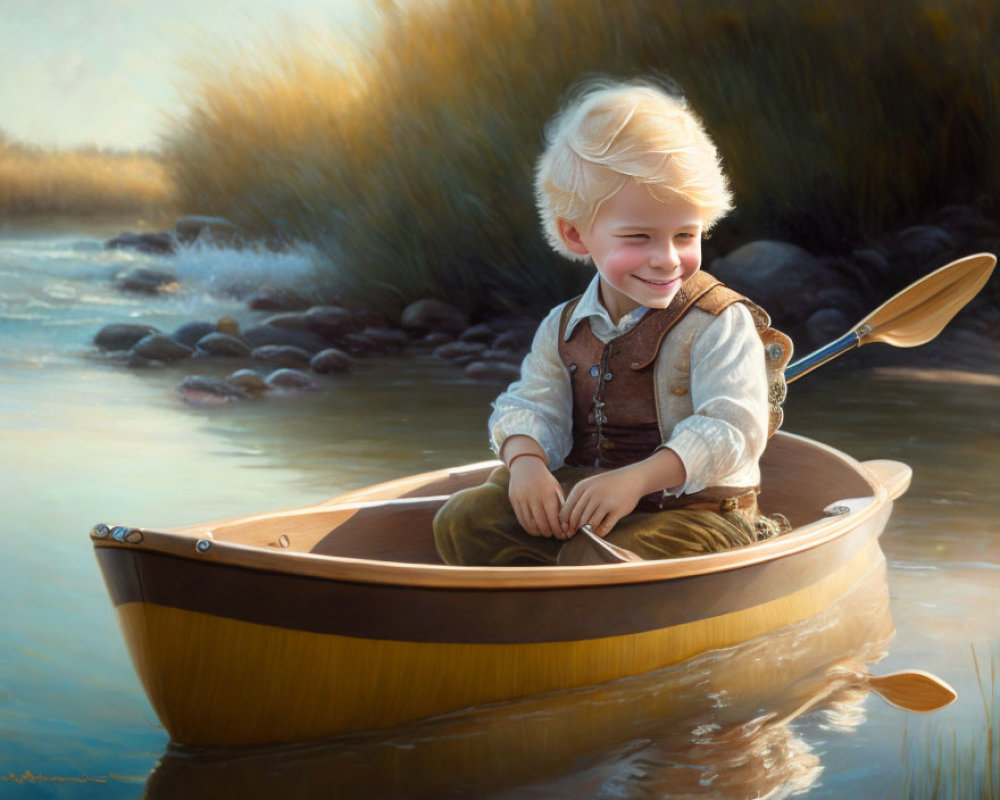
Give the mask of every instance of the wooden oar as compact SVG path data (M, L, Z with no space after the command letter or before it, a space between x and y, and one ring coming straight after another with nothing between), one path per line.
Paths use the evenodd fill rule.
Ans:
M944 707L957 700L957 692L941 678L921 670L906 670L882 676L872 675L866 671L840 665L829 670L828 677L832 679L830 683L791 712L778 719L775 713L770 714L761 720L772 726L787 724L831 696L846 688L857 688L872 691L891 704L908 711L927 713Z
M996 264L996 256L989 253L980 253L954 261L923 277L895 295L872 312L841 337L788 366L783 374L788 384L851 349L875 342L880 342L899 347L913 347L931 341L947 324L986 284Z
M948 705L957 698L957 692L947 683L935 675L919 670L909 670L878 676L866 674L861 676L863 685L875 692L892 705L911 711L922 712L930 712Z

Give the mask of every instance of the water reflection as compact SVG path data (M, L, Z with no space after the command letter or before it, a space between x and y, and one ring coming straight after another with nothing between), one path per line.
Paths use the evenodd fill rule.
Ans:
M576 691L563 692L461 712L385 731L290 746L225 750L168 747L147 783L146 798L273 797L430 798L492 795L496 798L549 797L707 797L732 799L787 796L810 787L823 769L819 756L797 733L793 722L804 713L825 713L834 727L849 732L862 722L865 691L829 674L834 665L858 669L880 658L893 634L884 561L880 561L824 613L770 635L700 657L673 668Z

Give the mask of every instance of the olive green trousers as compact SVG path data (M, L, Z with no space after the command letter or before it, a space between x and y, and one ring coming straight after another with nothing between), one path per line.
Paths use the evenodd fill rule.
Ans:
M544 565L585 563L589 547L582 547L582 536L567 540L531 535L520 526L508 496L510 475L506 467L498 467L482 485L457 492L439 510L433 522L435 541L439 555L446 564L471 566ZM680 509L649 512L634 512L622 518L606 537L608 541L632 551L644 559L663 559L717 552L744 546L778 533L778 525L757 515L755 508L722 513L708 510ZM563 467L553 472L566 495L578 481L597 473L595 468Z

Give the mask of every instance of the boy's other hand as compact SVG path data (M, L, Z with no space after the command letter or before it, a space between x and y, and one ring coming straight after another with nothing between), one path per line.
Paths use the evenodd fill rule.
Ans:
M583 524L590 524L596 534L602 537L606 536L620 519L632 512L643 495L642 485L627 467L601 473L582 480L573 487L559 513L560 520L564 521L570 531L575 533Z
M516 459L510 468L509 498L518 520L525 531L534 536L551 537L566 539L570 537L570 529L563 525L559 517L559 510L566 500L559 483L542 459L530 456Z

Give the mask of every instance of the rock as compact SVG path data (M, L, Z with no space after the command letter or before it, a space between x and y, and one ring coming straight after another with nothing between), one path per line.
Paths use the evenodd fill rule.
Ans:
M891 241L891 260L895 262L901 259L907 264L920 267L939 260L943 262L953 253L954 242L951 236L943 229L933 225L919 225L907 228L896 234Z
M206 321L196 321L183 324L176 329L171 335L174 340L188 347L194 348L199 340L208 334L217 330L215 325Z
M501 361L488 361L476 360L469 363L465 366L465 373L476 380L489 380L507 383L520 378L520 367Z
M462 359L469 360L476 357L486 349L486 345L481 342L470 342L454 341L437 347L433 352L435 357L448 360L458 360Z
M393 352L398 351L406 347L411 338L403 331L399 329L380 328L367 327L360 334L373 342L378 350L382 352Z
M243 331L242 338L254 348L266 345L288 345L299 347L312 353L318 352L329 346L328 342L314 332L281 328L269 325L255 325Z
M711 264L709 271L720 280L764 307L774 318L778 326L800 322L816 309L815 292L830 284L830 276L817 258L798 246L783 242L760 240L744 245Z
M160 333L157 328L147 325L117 323L104 326L95 336L93 342L99 348L106 351L124 351L129 350L140 340L151 334Z
M335 372L343 372L350 371L354 362L347 353L335 348L328 348L314 355L310 362L310 367L315 373L325 374Z
M287 367L303 368L308 366L312 355L304 349L289 345L265 345L251 351L251 357L256 360L265 361Z
M252 310L269 311L296 311L308 309L311 304L306 298L291 289L268 286L264 286L247 298L247 304Z
M432 332L425 335L420 341L421 344L428 347L436 347L454 341L454 337L444 332Z
M251 350L245 342L231 335L216 332L208 334L198 341L196 351L198 355L217 357L240 357L245 358L250 356Z
M308 374L294 369L279 369L269 375L266 379L266 383L273 388L299 390L315 390L319 388L319 384Z
M124 233L105 242L105 249L129 249L144 253L157 255L174 254L177 249L177 243L172 234L168 233Z
M847 332L856 321L853 317L849 317L841 308L826 307L822 308L810 315L807 322L807 330L810 341L810 347L815 348L830 342Z
M538 323L536 321L530 328L524 327L518 327L509 329L498 334L492 342L492 347L498 349L506 349L518 352L525 352L530 349Z
M349 310L336 306L315 306L306 313L309 328L315 333L329 341L335 341L346 334L359 332L364 326L362 321L354 316Z
M468 328L459 335L459 341L468 342L479 342L489 344L496 337L496 333L488 324L479 324Z
M227 383L242 390L251 394L258 394L266 391L270 388L262 376L255 371L250 369L241 369L231 374L226 380Z
M223 316L218 321L215 327L217 332L231 336L238 337L240 333L239 324L235 319L229 316Z
M143 338L134 345L131 352L135 355L145 359L169 362L190 358L194 352L191 348L176 341L168 335L160 333L154 333Z
M184 379L178 386L178 395L186 402L197 405L219 405L229 403L239 398L247 396L247 392L237 386L231 385L225 381L198 375L193 375Z
M220 217L193 215L181 216L176 222L174 229L174 237L181 244L191 244L197 242L214 245L232 247L243 247L246 243L245 238L236 225L230 221Z
M338 343L344 350L353 355L360 355L378 350L377 344L370 338L359 333L351 333L339 338Z
M392 323L384 316L376 312L365 309L362 309L351 312L354 318L362 328L371 328L388 329L393 327Z
M292 330L311 330L308 314L296 312L297 313L285 313L272 316L264 320L261 324Z
M176 275L169 271L143 267L134 267L115 276L114 285L118 290L148 294L155 294L174 291L178 286Z
M478 357L485 361L499 361L520 366L523 359L523 354L504 349L490 348L480 353Z
M402 313L400 324L403 329L413 333L422 333L438 331L457 336L469 326L467 314L452 306L437 299L422 299L409 304Z

